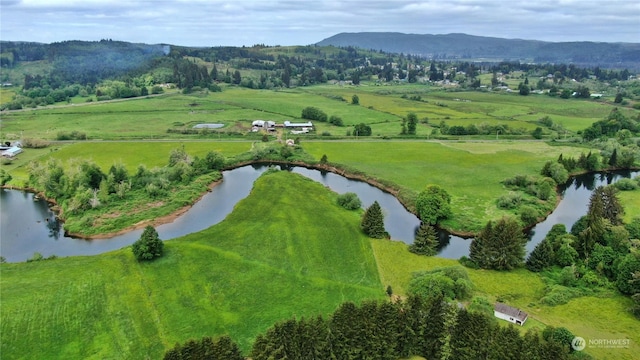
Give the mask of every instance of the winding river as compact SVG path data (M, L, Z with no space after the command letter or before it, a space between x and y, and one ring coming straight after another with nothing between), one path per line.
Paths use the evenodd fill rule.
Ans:
M139 238L142 230L135 230L108 239L88 240L67 237L46 202L35 198L32 193L3 189L0 193L0 254L9 262L25 261L38 252L45 257L52 256L95 255L128 246ZM166 240L203 230L222 221L233 209L236 203L248 196L255 180L269 167L265 165L248 165L239 168L223 172L223 181L206 194L185 213L172 222L155 227L160 237ZM357 194L366 208L376 201L380 204L385 216L385 227L393 239L412 243L415 231L420 223L417 217L406 210L394 196L361 181L351 180L333 173L299 167L291 167L286 170L311 178L338 193L353 192ZM620 178L636 176L639 172L621 172L615 173L582 175L571 179L563 189L563 199L551 215L532 229L531 238L527 245L527 252L532 251L536 244L541 241L552 226L557 223L563 223L569 228L586 212L592 190L601 185L613 183ZM468 253L470 241L441 231L439 256L456 259Z

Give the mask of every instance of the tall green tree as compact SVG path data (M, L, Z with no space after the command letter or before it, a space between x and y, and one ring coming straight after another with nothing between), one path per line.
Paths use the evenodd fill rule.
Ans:
M410 135L415 135L418 121L417 115L415 113L411 112L407 115L407 133Z
M134 255L138 261L145 261L152 260L163 255L164 243L160 239L157 232L153 226L146 226L140 238L132 246L132 250Z
M437 254L437 248L438 244L437 233L434 227L422 221L416 233L414 241L409 247L409 251L421 255L432 256Z
M494 223L490 221L472 242L470 246L470 253L469 258L481 268L501 270L511 270L521 265L524 259L526 239L518 223L515 219L505 217Z
M534 272L539 272L550 266L554 263L553 253L553 249L550 243L545 238L536 246L527 259L526 264L527 269Z
M239 70L235 70L235 72L233 74L233 84L239 85L240 84L242 79L241 74Z
M416 200L416 208L419 216L422 221L433 226L441 220L448 218L451 214L451 205L450 207L451 197L444 189L437 185L428 185L418 196Z
M367 208L361 222L361 227L365 234L373 238L385 238L389 236L384 227L383 215L379 202L375 201L371 206Z

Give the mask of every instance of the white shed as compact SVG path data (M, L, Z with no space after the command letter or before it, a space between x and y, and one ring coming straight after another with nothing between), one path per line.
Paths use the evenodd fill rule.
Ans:
M522 326L528 318L528 314L518 309L502 303L496 303L494 307L494 316L501 319L512 322L513 323Z
M21 148L17 146L13 146L8 149L2 152L2 156L12 158L17 155L21 153L23 151L22 148Z

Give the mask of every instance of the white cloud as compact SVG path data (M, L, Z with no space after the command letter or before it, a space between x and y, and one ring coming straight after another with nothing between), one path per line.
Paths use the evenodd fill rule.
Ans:
M210 46L221 45L251 45L257 43L288 45L307 45L341 32L372 31L389 31L421 34L462 32L478 35L558 41L576 41L583 40L640 42L640 2L624 0L595 1L545 0L447 0L398 0L392 1L370 0L320 0L316 1L284 0L271 1L265 0L128 0L0 0L0 38L4 40L21 40L49 42L73 39L88 40L111 38L126 41Z

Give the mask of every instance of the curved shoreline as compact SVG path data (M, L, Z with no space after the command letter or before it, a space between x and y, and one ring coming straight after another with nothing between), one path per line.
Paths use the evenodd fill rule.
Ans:
M384 184L376 178L369 177L365 174L352 172L341 167L337 164L321 163L308 163L301 161L263 160L252 160L240 162L224 168L220 172L236 169L248 165L274 165L297 166L315 170L331 172L351 180L361 181L392 195L398 200L407 211L417 216L415 209L407 204L399 194L403 190L392 186ZM224 175L220 180L214 181L207 186L208 190L200 195L189 204L178 209L169 214L153 219L144 220L114 232L87 235L79 233L70 233L65 230L65 236L88 240L95 240L106 239L125 234L129 232L143 228L149 225L157 226L170 223L185 213L199 201L205 195L224 180ZM43 192L32 188L23 188L4 185L2 188L31 192L41 197L50 204L59 221L65 222L62 212L55 199L47 198ZM535 223L526 226L524 230L529 230L544 220L555 210L562 199L558 186L556 186L556 200L552 209ZM475 237L475 232L454 230L438 226L442 230L452 235L467 238ZM631 168L629 169L606 169L592 172L596 173L600 172L604 173L623 170L638 171L640 168ZM571 174L569 178L590 173L589 170Z

